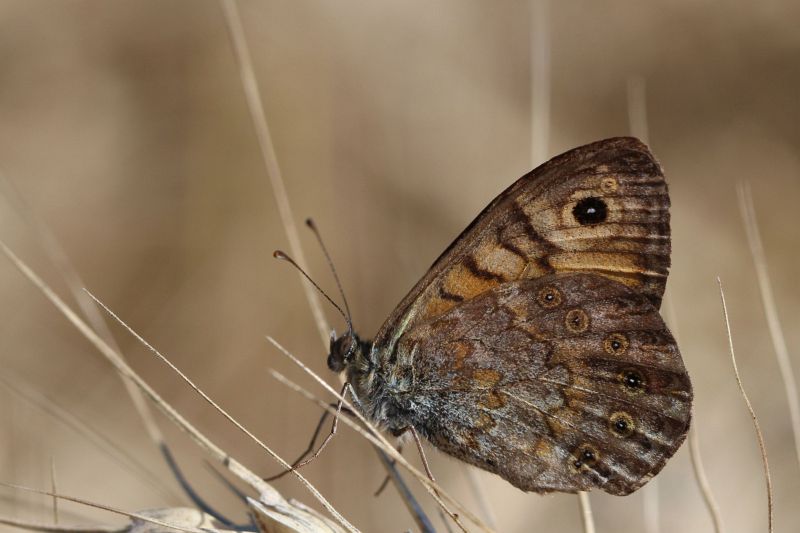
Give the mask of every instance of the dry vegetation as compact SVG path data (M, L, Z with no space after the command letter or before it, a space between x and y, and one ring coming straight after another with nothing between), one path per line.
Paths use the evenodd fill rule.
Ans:
M440 251L487 201L529 168L532 159L600 138L634 132L646 135L668 174L673 204L673 268L667 293L696 393L694 421L706 474L728 532L766 531L767 510L759 446L733 374L716 278L723 280L739 371L760 423L773 473L775 529L791 531L800 523L800 464L784 389L796 397L790 371L798 366L800 304L797 205L800 194L800 62L800 6L793 2L584 2L551 4L547 27L550 53L543 59L530 28L540 26L527 2L257 2L240 0L240 11L275 149L297 222L313 214L337 263L359 331L369 336ZM73 288L49 241L58 243L88 288L272 450L289 460L304 448L321 410L271 377L270 368L330 401L329 396L263 337L269 334L332 384L314 320L294 271L271 258L272 249L290 247L264 163L220 3L210 0L124 2L5 0L0 3L0 166L4 179L0 201L1 238L75 308ZM1 261L0 481L49 490L54 462L58 492L130 511L187 504L111 365L6 261ZM367 441L344 427L322 457L301 472L333 506L362 531L402 531L415 525L393 488L373 499L385 471ZM712 521L692 472L689 446L684 446L655 482L628 498L590 495L597 531L713 531ZM460 463L429 451L433 469L443 489L485 517L471 486L482 486L499 531L577 531L582 525L576 497L525 495L490 474L468 474ZM132 367L192 424L260 476L281 468L263 449L236 429L124 329L109 321L116 341ZM194 487L225 514L244 522L244 505L202 463L209 457L158 413L154 418ZM2 487L0 515L41 523L53 519L52 498ZM73 502L59 502L60 523L122 524L126 520ZM299 235L314 276L335 293L324 258L309 231ZM324 509L297 480L287 476L273 485L285 496ZM736 185L748 181L753 205L742 195L742 213L758 216L759 230L743 225ZM418 483L410 484L429 517L441 528L434 501ZM549 74L549 96L542 98L540 76L532 80L532 64Z

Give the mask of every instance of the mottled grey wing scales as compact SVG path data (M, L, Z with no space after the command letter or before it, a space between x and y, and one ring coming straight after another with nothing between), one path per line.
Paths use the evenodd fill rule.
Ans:
M649 299L620 283L596 274L558 274L507 283L488 291L427 322L416 325L398 339L398 360L412 376L409 398L414 426L441 450L497 474L523 490L543 492L589 490L596 487L613 494L630 494L658 472L681 444L689 427L692 388L673 338Z

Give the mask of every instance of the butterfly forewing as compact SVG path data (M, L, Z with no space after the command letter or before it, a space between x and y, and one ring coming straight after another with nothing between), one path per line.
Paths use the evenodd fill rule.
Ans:
M646 297L658 308L664 291L670 260L669 199L661 168L647 147L634 138L614 138L577 148L549 161L518 180L495 199L436 261L432 267L395 310L376 337L376 344L390 348L403 329L441 314L489 289L514 280L530 279L561 272L594 272L627 285Z
M657 473L682 442L689 427L692 391L676 344L650 300L623 284L596 274L554 274L531 280L507 282L461 304L433 319L409 329L398 341L398 353L414 354L412 380L414 426L443 451L498 474L525 491L573 491L599 488L613 494L628 494Z

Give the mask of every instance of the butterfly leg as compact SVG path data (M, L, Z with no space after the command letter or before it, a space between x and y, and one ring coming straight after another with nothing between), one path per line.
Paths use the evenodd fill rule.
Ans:
M435 479L430 468L422 446L421 440L416 430L411 426L402 433L410 432L415 442L416 447L421 458L421 460L427 475L431 481L435 482ZM387 475L374 495L376 497L380 495L387 485L391 477ZM401 443L397 448L398 453L402 453L403 447ZM392 460L391 463L394 467L396 460Z
M325 410L316 426L311 440L307 449L292 463L291 468L275 475L265 478L264 481L273 481L280 478L294 470L301 468L317 458L333 437L337 431L339 415L343 412L351 417L354 414L349 409L343 406L343 402L349 388L349 384L345 383L340 394L342 398L335 404L331 404L330 407L336 407L336 411L330 432L317 450L311 457L306 458L312 453L324 423L330 414L330 411Z
M429 466L425 453L423 449L421 440L417 431L413 426L409 426L409 430L407 430L411 432L413 438L419 454L423 465L427 475L432 482L435 482L435 479Z
M374 497L378 497L383 491L386 487L391 479L391 476L387 474L379 487L374 494ZM401 444L397 446L397 452L402 455L403 445ZM393 467L396 465L396 460L389 461Z
M291 469L296 469L301 461L303 461L307 456L311 454L315 447L318 438L324 423L330 414L328 410L324 411L317 424L310 442L307 448L291 465ZM279 479L287 474L292 470L284 470L278 474L268 477L263 478L264 481L270 482ZM329 406L333 407L337 404L332 404Z
M433 475L426 457L419 434L413 426L409 426L408 432L410 430L426 473L431 482L435 483L436 481ZM445 515L442 507L438 507L438 511L441 519L448 531L448 532L452 533L449 523ZM432 488L434 494L438 497L441 496L436 488ZM451 515L451 517L457 517L457 515ZM457 518L456 521L458 523Z

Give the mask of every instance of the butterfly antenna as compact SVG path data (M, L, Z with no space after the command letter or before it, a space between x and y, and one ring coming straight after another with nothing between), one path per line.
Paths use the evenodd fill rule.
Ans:
M351 324L348 314L344 312L338 304L334 302L316 282L287 254L280 250L273 251L273 257L277 259L283 260L288 262L298 270L327 300L327 301L332 304L348 323L349 327Z
M314 234L325 256L334 278L344 304L346 312L346 318L350 332L353 332L351 312L341 283L329 253L324 243L320 233L315 223L311 218L307 218L305 222Z

